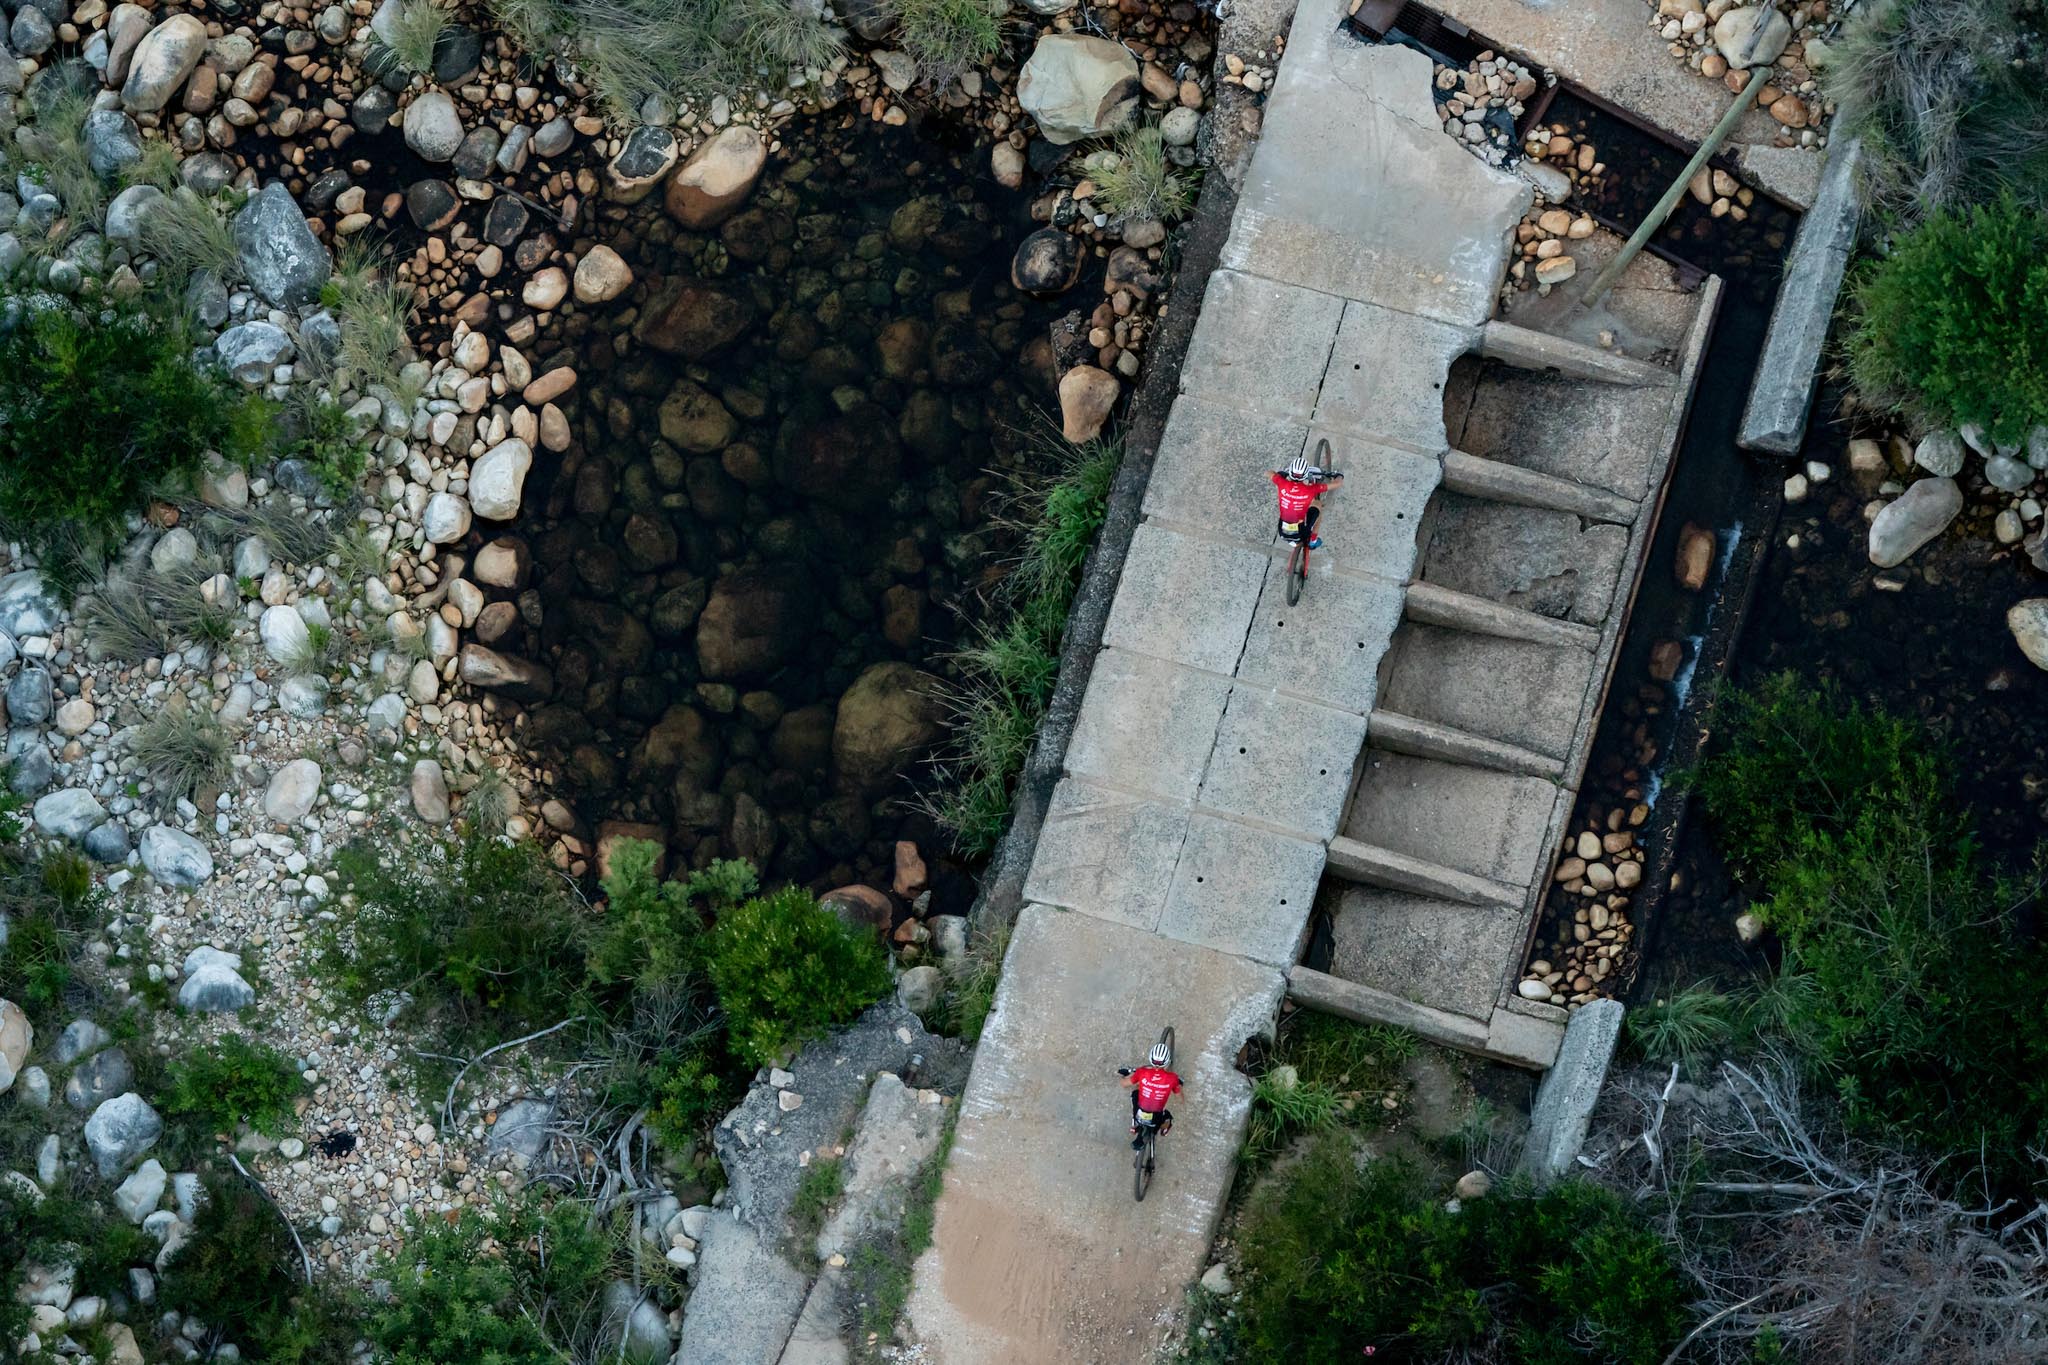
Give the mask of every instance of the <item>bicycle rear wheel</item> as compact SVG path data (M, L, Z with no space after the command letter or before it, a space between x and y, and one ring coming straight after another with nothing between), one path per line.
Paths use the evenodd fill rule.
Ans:
M1291 551L1288 565L1286 582L1287 602L1291 606L1299 602L1305 587L1307 563L1309 551L1306 543L1296 543Z

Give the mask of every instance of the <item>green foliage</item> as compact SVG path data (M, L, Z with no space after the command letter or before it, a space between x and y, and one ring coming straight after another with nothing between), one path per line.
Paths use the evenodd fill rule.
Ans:
M1020 559L1006 581L1006 596L990 612L1002 623L982 622L975 642L956 657L959 679L948 686L946 699L953 716L951 740L936 767L936 793L925 804L963 853L982 856L992 851L1007 828L1014 782L1026 761L1058 677L1059 647L1082 567L1106 516L1109 491L1121 458L1121 440L1097 438L1077 448L1059 447L1060 471L1046 483L1019 488L1012 496L1003 521L1021 543Z
M854 1249L842 1274L843 1299L856 1330L854 1358L863 1365L884 1361L883 1348L889 1345L912 1286L912 1266L933 1244L936 1206L956 1133L949 1121L934 1154L918 1174L905 1199L902 1220L893 1228L884 1225Z
M260 1042L253 1043L236 1033L228 1033L216 1042L191 1051L171 1062L169 1070L170 1089L160 1102L167 1113L193 1118L210 1133L234 1134L242 1122L258 1133L274 1137L284 1134L297 1118L292 1101L307 1088L297 1068L279 1050Z
M70 849L55 849L38 859L16 844L17 831L0 838L0 906L9 920L5 946L0 948L0 997L21 1005L38 1031L63 1026L65 1011L90 1005L98 973L94 960L85 952L86 936L103 924L100 899L83 856Z
M338 252L332 277L323 290L323 299L334 311L343 339L336 361L353 374L362 387L381 386L409 408L418 392L404 383L401 371L410 358L409 322L416 300L416 290L398 281L385 258L358 238L351 238ZM433 0L420 0L420 8L439 9Z
M224 285L232 285L240 276L239 254L235 245L231 221L215 198L201 195L189 187L179 186L155 203L141 221L141 246L157 260L165 282L179 290L197 271L206 270Z
M905 52L916 61L919 73L940 89L965 71L993 57L1001 49L1002 21L1008 7L994 0L887 0L886 7L898 22L897 36Z
M2036 0L1874 0L1856 6L1821 63L1809 47L1808 58L1818 69L1824 93L1838 104L1834 138L1859 137L1865 149L1862 195L1885 215L1910 223L1924 213L2014 194L2034 212L2048 211L2048 17Z
M65 212L46 241L34 245L54 249L82 231L96 230L102 221L108 198L106 185L92 168L83 135L84 122L93 109L91 89L67 81L53 96L42 103L34 124L24 130L23 147L34 157L32 177L58 198Z
M1657 1365L1685 1327L1685 1291L1662 1243L1623 1201L1602 1189L1568 1180L1539 1193L1513 1184L1446 1212L1444 1195L1412 1167L1395 1157L1359 1161L1346 1135L1330 1132L1280 1178L1280 1188L1248 1208L1238 1235L1243 1276L1237 1330L1245 1358L1256 1360L1350 1360L1367 1347L1404 1359L1555 1365L1580 1360L1612 1365Z
M390 992L410 993L406 1015L456 1046L476 1050L577 1013L585 979L586 918L570 887L534 844L475 835L399 848L384 840L360 840L337 853L333 871L359 904L353 922L331 936L323 952L327 968L345 991L360 1000Z
M730 1066L720 1066L722 1053L707 1042L692 1050L674 1047L661 1048L645 1074L647 1125L671 1150L679 1150L703 1134L737 1103L744 1093L745 1085Z
M232 774L233 741L215 714L206 705L178 697L156 711L130 735L130 751L152 783L158 804L167 807L193 799L202 787L222 788Z
M791 886L747 901L721 914L711 937L708 970L727 1018L729 1043L736 1055L752 1065L767 1065L781 1058L791 1047L851 1019L890 988L887 955L875 937L852 930L805 891Z
M1981 424L1997 442L2022 441L2031 427L2048 422L2048 214L2009 195L1987 204L1935 211L1916 227L1893 238L1889 254L1864 266L1854 279L1847 346L1851 376L1866 398L1909 408L1932 425Z
M208 602L202 586L218 569L213 562L204 562L164 574L148 569L126 571L104 578L84 601L80 612L95 647L108 657L138 663L161 655L180 642L192 641L218 647L230 641L239 618L229 600Z
M436 46L452 21L452 11L437 0L400 0L390 22L389 50L402 69L413 74L425 74L432 70Z
M130 1222L107 1202L81 1197L62 1181L38 1199L12 1181L0 1186L0 1273L12 1284L19 1284L25 1265L68 1262L77 1270L72 1285L79 1296L127 1292L127 1268L150 1263L160 1248L155 1238ZM11 1293L0 1297L0 1339L12 1345L29 1330L28 1306ZM39 1144L48 1124L34 1124L30 1144ZM32 1145L9 1162L31 1165ZM45 1355L30 1359L55 1360L55 1356Z
M1363 1130L1376 1127L1388 1113L1381 1103L1384 1096L1405 1090L1400 1067L1417 1050L1414 1035L1384 1026L1368 1026L1310 1011L1296 1011L1282 1027L1270 1065L1254 1080L1252 1112L1241 1162L1247 1173L1256 1173L1303 1134L1340 1126Z
M1626 1033L1631 1044L1648 1060L1665 1063L1677 1061L1697 1075L1704 1061L1735 1038L1739 1002L1703 982L1635 1006L1625 1017Z
M339 403L320 390L318 383L294 387L286 453L305 461L313 470L330 496L344 501L355 494L369 466L369 442Z
M320 1283L304 1284L300 1254L278 1211L249 1182L223 1174L205 1179L205 1195L190 1235L165 1268L159 1291L162 1305L197 1317L211 1330L202 1350L232 1341L247 1358L309 1365L344 1365L356 1338L352 1306L344 1295ZM146 1263L155 1253L146 1249L136 1260Z
M721 860L681 881L661 881L653 871L662 851L658 844L642 840L621 840L613 851L610 869L602 884L608 901L607 913L591 954L591 977L600 982L632 981L653 982L674 980L702 966L703 920L699 904L720 912L755 892L759 883L752 866L740 860Z
M1728 857L1763 893L1755 909L1783 940L1785 978L1754 1012L1784 1031L1797 1055L1834 1086L1852 1126L1920 1146L1932 1155L1985 1163L1995 1177L2021 1178L2027 1149L2048 1145L2048 950L2015 932L2011 911L2038 892L2038 879L2019 885L1985 868L1968 815L1956 800L1947 760L1918 727L1780 675L1728 699L1720 746L1694 780Z
M796 1188L790 1216L800 1239L805 1242L812 1242L824 1225L832 1205L845 1190L844 1160L833 1157L818 1157L805 1168Z
M168 194L177 187L180 158L176 147L163 138L145 138L142 144L142 153L139 159L122 170L121 176L124 186L149 185Z
M1187 213L1195 200L1192 180L1176 171L1168 159L1163 138L1157 126L1147 125L1119 133L1114 144L1115 162L1090 172L1097 187L1096 202L1113 217L1174 221Z
M11 533L44 550L71 536L103 540L121 534L122 520L151 492L189 477L210 448L237 459L254 453L241 417L250 401L217 372L194 367L183 331L173 318L135 302L103 301L88 314L64 304L23 300L13 325L0 330L0 515Z
M929 1023L933 1030L955 1036L971 1047L979 1041L1000 984L1003 962L1010 937L1010 929L1004 927L977 933L970 939L964 960L949 965L946 991L937 1014Z
M587 1339L602 1310L600 1298L611 1256L609 1240L584 1207L567 1198L549 1202L530 1192L485 1214L466 1207L451 1220L438 1216L413 1221L404 1248L390 1263L391 1299L373 1306L365 1328L378 1361L391 1365L442 1365L459 1360L489 1365L554 1365L576 1357L570 1345Z

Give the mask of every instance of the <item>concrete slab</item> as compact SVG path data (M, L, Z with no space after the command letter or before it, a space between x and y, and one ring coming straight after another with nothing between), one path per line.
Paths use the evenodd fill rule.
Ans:
M1203 810L1255 819L1320 843L1335 834L1350 787L1354 764L1366 734L1365 715L1333 708L1240 683L1230 696L1198 802Z
M1148 522L1136 528L1104 634L1103 642L1226 676L1233 672L1242 653L1270 556L1242 545L1199 538Z
M1351 838L1418 858L1431 858L1455 870L1525 887L1546 851L1546 832L1557 789L1553 783L1537 778L1368 748L1355 797L1343 820L1342 833Z
M1396 584L1369 576L1340 571L1353 546L1339 539L1333 513L1333 534L1313 557L1303 599L1290 608L1285 593L1286 558L1276 554L1269 562L1266 587L1259 600L1238 673L1244 683L1271 688L1364 716L1376 705L1380 661L1401 615L1403 592Z
M1203 300L1201 318L1180 370L1180 391L1250 412L1305 424L1311 416L1343 310L1343 299L1290 284L1224 269L1212 275Z
M1530 201L1531 189L1518 178L1485 167L1442 133L1431 103L1432 63L1411 48L1369 45L1337 30L1344 11L1338 0L1305 0L1298 8L1273 99L1267 106L1259 147L1245 180L1223 263L1226 267L1450 323L1474 326L1488 318L1506 265L1507 236Z
M1404 623L1390 650L1391 666L1381 703L1385 708L1561 758L1573 742L1591 678L1593 657L1583 650L1473 634L1410 622Z
M1596 625L1604 621L1611 610L1631 531L1625 525L1587 524L1576 514L1510 505L1441 492L1433 508L1421 576L1427 582L1550 617Z
M1125 789L1152 794L1171 802L1192 803L1200 787L1231 688L1229 679L1123 649L1106 648L1097 655L1077 722L1066 751L1066 771Z
M1325 860L1322 843L1284 837L1263 829L1197 812L1189 823L1188 837L1158 930L1164 936L1281 967L1296 961Z
M1521 950L1523 918L1515 912L1489 907L1473 907L1379 888L1348 887L1339 894L1332 924L1334 942L1331 975L1367 983L1421 1004L1483 1021L1491 1017L1507 965Z
M1442 481L1440 458L1398 448L1319 424L1309 430L1308 450L1313 454L1321 437L1330 440L1332 469L1345 476L1345 486L1326 498L1321 528L1327 547L1312 557L1312 571L1319 560L1339 572L1368 573L1399 584L1413 575L1419 531L1429 498Z
M1448 447L1443 424L1443 390L1452 361L1476 347L1481 329L1451 325L1356 301L1346 304L1315 412L1316 426L1440 457ZM1337 468L1348 468L1340 457Z
M1817 197L1794 239L1737 439L1743 447L1786 456L1796 455L1802 443L1818 378L1817 367L1834 313L1836 300L1857 235L1861 208L1855 186L1861 161L1860 144L1853 141L1831 147Z
M1555 1063L1538 1088L1520 1168L1544 1184L1567 1174L1578 1156L1614 1054L1626 1008L1617 1000L1605 999L1592 1002L1575 1011L1566 1027Z
M1275 539L1276 497L1267 475L1302 453L1308 442L1308 428L1291 420L1241 411L1186 393L1175 401L1162 437L1143 502L1144 514L1265 548Z
M1070 777L1058 784L1049 806L1024 894L1033 901L1083 911L1092 916L1148 929L1157 924L1187 832L1187 808L1129 794Z
M807 1298L808 1278L752 1228L723 1212L713 1219L701 1244L697 1280L683 1317L679 1348L671 1365L774 1365L781 1357Z
M1665 453L1652 448L1666 428L1671 405L1684 397L1677 387L1639 388L1586 383L1559 376L1490 363L1482 373L1461 433L1453 443L1472 454L1601 488L1639 503L1649 494L1649 472Z
M1206 1260L1249 1110L1250 1086L1233 1064L1246 1038L1269 1031L1285 984L1278 969L1094 919L1029 905L1017 922L1003 979L974 1063L936 1216L934 1245L917 1264L905 1324L929 1365L1054 1362L1070 1365L1123 1365L1149 1359ZM1115 1068L1133 1064L1169 1022L1176 1030L1176 1068L1185 1080L1174 1132L1160 1144L1158 1170L1145 1202L1132 1200L1127 1104Z

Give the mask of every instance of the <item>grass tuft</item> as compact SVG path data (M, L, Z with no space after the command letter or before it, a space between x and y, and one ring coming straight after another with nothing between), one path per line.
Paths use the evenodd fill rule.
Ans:
M437 45L452 21L452 10L435 0L399 0L390 27L389 50L402 69L415 75L431 73Z
M202 787L223 787L232 773L233 741L211 709L178 696L155 713L131 737L130 750L154 786L158 802L165 807L193 799Z
M1630 1042L1649 1060L1662 1063L1678 1061L1691 1073L1699 1075L1703 1063L1735 1037L1738 1012L1737 1001L1703 982L1657 998L1628 1011L1624 1022Z
M1171 222L1185 215L1193 205L1195 193L1191 178L1177 171L1167 159L1163 137L1155 125L1126 130L1115 138L1115 163L1090 173L1097 186L1095 201L1113 217Z
M171 283L180 285L202 269L209 272L224 285L231 285L240 277L239 257L230 220L211 199L183 186L173 189L144 216L141 227L141 246L156 258Z
M888 0L888 9L897 18L899 42L917 64L920 74L941 89L967 70L993 57L1002 45L1001 21L1008 7L999 0Z

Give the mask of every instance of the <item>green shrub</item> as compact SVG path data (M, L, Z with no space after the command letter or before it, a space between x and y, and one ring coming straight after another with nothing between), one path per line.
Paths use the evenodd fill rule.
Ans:
M307 1088L298 1070L286 1056L267 1044L253 1043L233 1032L170 1063L170 1088L160 1102L167 1113L194 1118L207 1132L233 1134L243 1122L256 1132L276 1138L296 1122L293 1100Z
M2018 443L2037 424L2048 423L2048 214L2009 195L1989 204L1937 211L1916 227L1893 238L1889 254L1864 266L1854 279L1847 347L1851 376L1866 398L1909 408L1933 425L1981 424L1997 442Z
M1448 1213L1443 1192L1398 1158L1358 1160L1346 1135L1334 1132L1317 1142L1243 1217L1238 1242L1243 1274L1238 1333L1246 1360L1353 1361L1368 1347L1395 1360L1457 1360L1538 1365L1586 1360L1607 1365L1657 1365L1684 1329L1686 1293L1662 1243L1624 1202L1602 1189L1567 1181L1539 1193L1512 1184Z
M952 714L950 741L934 767L934 794L924 801L928 812L950 832L958 850L973 856L991 853L1008 826L1013 786L1024 765L1057 680L1060 644L1082 567L1106 515L1109 492L1121 459L1121 441L1097 439L1078 447L1055 446L1060 471L1044 483L1014 490L1001 520L1021 543L1021 556L973 643L955 657L958 679L948 685L945 700Z
M745 902L721 915L712 934L708 967L727 1021L730 1046L743 1061L759 1066L777 1061L793 1046L849 1020L890 989L887 955L876 937L852 930L803 889L790 887Z
M1756 1011L1786 1031L1797 1054L1833 1084L1853 1127L1919 1145L1934 1157L1986 1163L1995 1176L2022 1178L2027 1148L2048 1146L2047 950L2014 932L2010 911L2035 895L2036 878L2019 885L1986 869L1944 757L1918 726L1780 676L1728 699L1718 747L1694 780L1728 857L1762 893L1755 910L1784 941L1783 976L1805 979L1799 987L1776 989Z
M344 1297L323 1285L304 1283L302 1257L279 1213L250 1182L223 1174L205 1178L205 1195L189 1236L165 1268L159 1292L162 1305L196 1317L211 1329L203 1350L231 1341L249 1358L317 1365L344 1365L356 1340L352 1308Z
M887 0L886 8L898 21L898 38L905 52L916 61L920 74L940 89L964 72L994 56L1001 46L1001 22L1008 6L992 0Z
M101 904L85 859L72 849L55 849L39 861L23 853L10 834L0 841L0 902L9 920L5 946L0 948L0 997L20 1004L38 1030L62 1026L64 1012L88 1007L96 993L97 967L85 949L88 935L103 924Z
M808 1242L814 1240L826 1222L832 1206L845 1190L844 1160L834 1157L815 1157L798 1180L789 1216L801 1240Z
M591 977L600 982L674 981L702 967L703 918L699 905L719 912L745 899L758 888L758 877L748 862L723 859L681 881L657 879L653 871L663 849L646 840L622 840L613 851L610 869L602 884L609 904L591 956Z
M194 367L183 331L173 319L133 302L98 304L90 315L67 306L21 302L14 323L0 328L0 515L11 533L44 550L68 537L104 540L121 534L123 520L150 493L188 478L210 448L237 459L255 453L263 434L249 425L250 401L218 372Z
M1176 171L1168 160L1162 136L1157 126L1143 126L1120 133L1114 143L1115 162L1090 173L1097 186L1096 203L1113 216L1171 222L1185 215L1194 202L1194 190L1190 179Z
M1390 1112L1381 1103L1385 1096L1405 1089L1400 1066L1417 1051L1415 1036L1394 1028L1360 1025L1334 1016L1299 1010L1281 1027L1270 1063L1254 1081L1252 1110L1241 1159L1246 1172L1253 1175L1302 1135L1339 1125L1364 1130L1378 1126Z
M567 883L532 842L473 835L394 849L387 841L359 840L338 852L333 871L359 904L352 921L330 938L322 956L342 988L359 1000L393 991L410 994L406 1015L461 1048L477 1049L559 1021L581 1009L587 936L584 911Z
M1807 51L1827 96L1839 105L1832 136L1860 138L1864 148L1863 196L1884 214L1910 223L1923 213L1993 198L2011 190L2036 212L2048 211L2048 84L2042 79L2048 60L2048 17L2034 0L1881 0L1857 5L1821 62L1810 44Z
M365 1328L378 1361L390 1365L443 1365L460 1360L489 1365L559 1365L564 1360L598 1358L574 1353L571 1345L590 1341L602 1313L601 1294L611 1256L610 1242L586 1209L568 1198L548 1202L530 1191L484 1214L468 1207L452 1218L419 1218L410 1225L404 1248L387 1265L392 1297L372 1308Z

